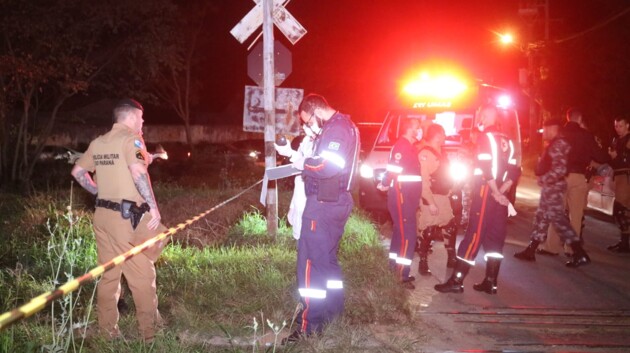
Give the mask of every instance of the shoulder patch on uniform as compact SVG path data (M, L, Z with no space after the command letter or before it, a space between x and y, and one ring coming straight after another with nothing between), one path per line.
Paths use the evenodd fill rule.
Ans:
M394 157L395 160L400 160L402 158L402 154L399 152L395 154Z
M136 151L135 155L138 160L143 160L144 162L145 158L144 155L141 150L136 150Z
M134 146L138 148L143 148L143 145L141 140L137 139L135 139L134 142Z
M503 152L507 152L509 148L509 144L508 143L505 139L501 139L501 149Z
M340 147L340 143L333 141L329 143L328 148L328 149L333 150L334 150L338 151Z

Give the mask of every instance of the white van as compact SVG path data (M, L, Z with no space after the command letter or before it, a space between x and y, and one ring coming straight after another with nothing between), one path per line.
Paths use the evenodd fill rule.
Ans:
M477 107L483 103L491 103L497 105L500 115L499 127L514 142L517 165L521 166L522 155L520 127L517 112L510 102L505 90L489 85L479 84L475 92L475 99L470 99L466 105L458 105L447 102L422 102L413 104L415 108L391 110L386 116L376 140L360 166L359 197L359 203L362 208L372 212L387 211L386 193L376 189L376 185L382 180L392 147L399 137L401 123L405 117L421 120L421 126L425 126L430 123L440 124L445 130L447 137L443 149L450 161L450 174L456 184L462 186L472 177L472 160L474 145L474 138L475 114ZM462 212L462 200L460 192L453 192L452 198L455 214ZM515 197L516 183L512 189L511 198Z

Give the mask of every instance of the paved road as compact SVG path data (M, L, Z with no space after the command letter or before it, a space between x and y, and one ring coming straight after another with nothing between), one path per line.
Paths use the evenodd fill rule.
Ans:
M473 291L472 284L482 281L484 274L483 251L479 254L476 267L472 269L465 282L465 292L461 294L442 294L434 291L432 286L448 277L445 266L446 255L441 243L434 244L434 254L430 256L431 277L418 277L411 299L413 308L420 320L426 321L432 331L426 333L430 343L421 350L427 352L466 351L495 352L630 352L630 255L611 254L605 247L618 241L618 230L611 217L592 211L587 212L585 232L585 248L593 261L590 265L574 269L565 267L566 257L537 256L535 264L514 259L512 254L526 246L532 226L533 214L537 206L539 189L533 180L525 179L518 188L516 207L518 215L509 219L507 242L504 251L505 256L499 277L498 294L493 296Z

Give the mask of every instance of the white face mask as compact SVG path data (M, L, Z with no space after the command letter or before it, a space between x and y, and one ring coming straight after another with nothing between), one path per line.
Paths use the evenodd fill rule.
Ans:
M317 121L314 121L313 125L309 127L305 125L304 126L303 128L307 136L314 137L318 135L321 131L322 130Z
M306 136L310 137L314 137L315 135L313 131L308 127L305 125L303 125L302 128Z
M423 135L423 131L422 129L418 129L417 133L415 138L416 138L417 141L420 141L422 139Z
M482 132L484 131L484 125L481 123L477 125L478 130Z

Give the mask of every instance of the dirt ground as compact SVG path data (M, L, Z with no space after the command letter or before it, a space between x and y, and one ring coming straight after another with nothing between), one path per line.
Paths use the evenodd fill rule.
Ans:
M630 309L627 304L628 292L627 272L630 256L610 257L601 244L591 244L589 250L594 263L583 269L566 269L563 256L538 258L536 263L523 264L509 257L503 262L498 295L490 295L474 291L471 286L484 278L484 267L481 259L479 265L472 268L464 283L465 289L463 294L443 294L434 290L434 285L446 281L451 271L446 268L446 252L441 242L435 242L429 260L431 276L417 275L418 261L417 255L412 264L415 289L409 291L409 302L414 325L374 324L354 333L351 340L367 352L407 352L411 353L476 352L530 353L539 352L578 353L630 353ZM187 337L181 339L207 343L214 346L249 345L248 339L226 341L222 338ZM503 252L508 255L524 247L526 233L516 236L512 233ZM611 242L614 235L602 236L603 228L614 226L590 218L586 225L591 229L598 229L601 243ZM523 219L512 221L511 229L522 232L531 226L531 219L521 206ZM383 248L388 249L391 224L379 224ZM328 350L339 343L323 339L312 343ZM272 347L276 337L269 335L260 341Z
M443 281L447 276L445 264L446 256L442 243L434 243L434 250L430 257L430 262L432 266L432 276L421 276L417 273L418 259L417 254L413 261L411 274L417 279L413 282L416 288L410 291L409 303L415 319L422 322L424 330L422 334L424 343L419 348L418 352L440 352L455 351L469 347L492 347L493 339L479 335L473 325L457 325L451 316L436 314L435 312L469 310L465 304L455 308L449 303L445 303L442 296L451 297L451 294L443 295L434 290L433 286ZM384 247L388 249L392 230L390 222L383 222L378 225ZM438 303L434 302L435 297Z
M474 291L471 286L484 278L484 265L474 266L464 283L464 294L443 294L434 290L434 285L445 281L450 275L451 270L446 268L446 252L441 242L433 242L433 252L429 257L431 276L418 276L417 255L412 265L412 274L416 277L414 290L410 291L409 300L414 318L423 329L423 339L408 352L548 352L597 353L630 352L630 311L626 306L606 302L604 293L613 293L622 290L607 283L616 283L612 276L606 276L593 271L608 271L600 265L592 265L580 272L573 270L567 271L562 258L539 258L537 264L523 264L506 259L503 274L499 281L499 294L491 295ZM517 249L522 249L523 245L512 239L506 243L505 254L511 254ZM619 269L621 278L628 268L625 258L620 258L622 265ZM391 235L390 224L380 225L381 234ZM575 291L582 291L587 299L579 301ZM566 280L559 287L554 275ZM383 236L383 246L389 248L389 239ZM623 304L623 293L616 300ZM596 288L600 288L601 293L592 292Z

